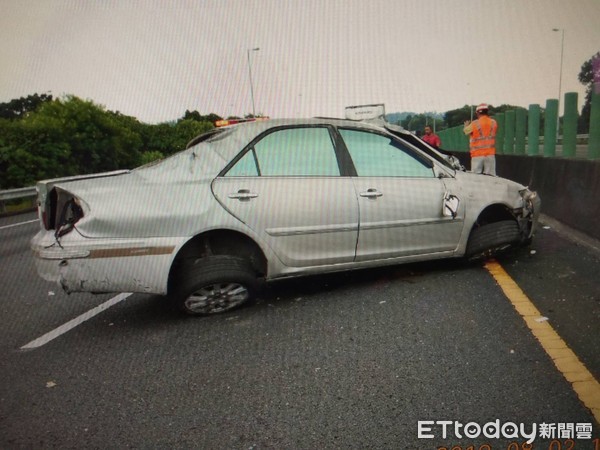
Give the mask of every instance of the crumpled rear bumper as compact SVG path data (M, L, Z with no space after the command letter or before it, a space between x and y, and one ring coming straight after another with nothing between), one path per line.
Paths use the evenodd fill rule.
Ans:
M67 292L136 292L166 294L169 270L176 244L172 239L155 238L144 240L97 240L73 241L63 238L59 246L51 232L41 231L30 241L38 274L45 280L57 283Z

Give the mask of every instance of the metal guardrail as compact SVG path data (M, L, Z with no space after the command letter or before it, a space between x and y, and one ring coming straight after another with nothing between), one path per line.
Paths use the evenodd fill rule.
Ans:
M7 200L10 200L22 198L32 197L36 195L36 186L30 187L15 189L0 191L0 202Z
M589 134L577 134L576 137L577 140L587 141L589 138ZM561 142L563 141L563 137L564 136L560 135L558 136L557 137L557 142ZM545 136L541 135L539 137L539 142L544 142L544 137ZM528 141L528 136L526 136L525 140Z
M31 198L33 199L37 196L36 186L30 187L0 191L0 214L6 213L6 207L5 202L11 200Z
M36 187L32 186L33 187L28 187L8 190L0 191L0 213L4 211L4 202L8 200L31 198L35 198L37 194ZM67 182L102 177L113 176L123 174L130 171L124 169L107 172L95 173L90 174L70 176L45 180L47 182Z

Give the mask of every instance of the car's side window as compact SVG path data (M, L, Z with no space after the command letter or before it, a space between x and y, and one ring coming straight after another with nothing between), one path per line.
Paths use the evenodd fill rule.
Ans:
M308 128L292 128L278 130L267 135L255 144L253 150L248 152L228 171L227 176L339 176L340 172L333 143L328 128L322 127L312 127Z
M430 165L416 157L411 150L403 148L402 144L387 136L358 130L340 129L340 133L348 149L358 175L359 176L406 177L434 177L434 173Z

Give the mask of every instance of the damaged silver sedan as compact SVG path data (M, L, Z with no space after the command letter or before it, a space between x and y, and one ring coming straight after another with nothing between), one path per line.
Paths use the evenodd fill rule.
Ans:
M532 237L539 212L539 198L525 186L502 178L465 172L454 158L437 151L397 126L339 119L256 121L212 130L191 142L187 149L153 165L131 170L39 182L38 191L41 228L31 244L40 276L59 283L66 292L136 292L166 295L189 314L212 314L235 308L255 296L262 280L453 257L481 258L508 247L528 242Z

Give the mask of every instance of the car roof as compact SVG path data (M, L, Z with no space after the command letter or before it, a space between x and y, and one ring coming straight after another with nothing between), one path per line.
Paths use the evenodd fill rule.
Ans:
M266 130L272 128L290 126L314 125L315 126L321 125L346 126L377 130L384 130L384 127L367 121L357 121L345 119L331 118L324 118L316 117L314 118L310 118L298 119L294 118L290 119L272 119L261 121L249 122L233 125L233 127L248 128L248 130Z
M186 144L186 149L194 146L201 142L218 140L226 137L233 133L225 133L225 131L230 131L235 130L237 135L252 139L256 136L267 130L280 127L309 126L330 125L342 127L346 126L381 131L385 131L387 127L384 121L379 121L376 123L335 118L330 118L314 117L316 118L290 119L272 119L241 122L216 128L197 136Z
M357 121L342 119L316 118L307 118L303 119L274 119L246 122L228 126L221 128L221 132L213 130L195 138L188 144L188 148L204 143L209 145L216 152L227 162L237 155L238 153L260 134L271 129L282 127L307 126L323 126L330 125L338 127L350 127L367 130L385 132L387 131L384 127L361 121ZM206 140L201 137L206 135Z

